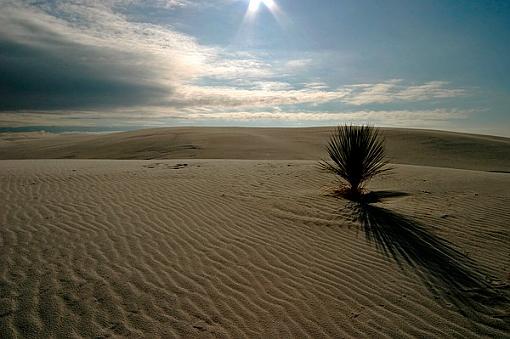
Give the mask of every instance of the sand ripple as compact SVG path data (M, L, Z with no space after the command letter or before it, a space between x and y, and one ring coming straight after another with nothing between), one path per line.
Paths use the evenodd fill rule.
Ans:
M510 214L508 210L510 178L505 174L453 170L401 166L391 175L373 184L374 189L405 191L408 195L387 200L375 205L417 222L429 233L442 239L447 246L470 262L471 271L497 299L480 299L483 294L466 292L469 303L459 303L447 286L431 278L430 263L400 263L369 241L359 220L348 203L327 195L325 187L332 184L329 176L317 172L313 162L257 161L94 161L57 160L53 161L0 161L0 187L3 203L0 209L0 329L1 337L199 337L249 338L428 337L449 337L506 336L510 330L507 298L510 263Z

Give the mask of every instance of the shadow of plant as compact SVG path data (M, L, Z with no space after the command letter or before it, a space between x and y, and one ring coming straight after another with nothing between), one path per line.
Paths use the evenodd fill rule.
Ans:
M375 245L377 249L392 259L402 268L406 264L414 268L425 283L427 288L440 299L444 299L453 304L463 315L478 318L483 317L494 326L509 329L508 314L509 301L503 290L499 290L491 284L486 275L482 274L473 261L465 255L452 247L446 240L440 238L429 231L425 225L390 210L370 204L385 198L402 196L407 194L396 192L373 192L364 196L361 201L351 203L350 205L361 225L367 241Z

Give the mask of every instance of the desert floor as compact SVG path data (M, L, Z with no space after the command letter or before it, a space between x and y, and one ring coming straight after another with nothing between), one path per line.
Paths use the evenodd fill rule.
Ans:
M336 178L316 168L329 129L181 129L152 130L103 135L3 134L0 138L0 159L25 158L180 158L141 160L0 160L0 337L166 337L285 338L394 337L509 337L510 329L510 139L418 130L385 130L393 170L372 181L367 188L373 192L373 203L361 206L332 195Z

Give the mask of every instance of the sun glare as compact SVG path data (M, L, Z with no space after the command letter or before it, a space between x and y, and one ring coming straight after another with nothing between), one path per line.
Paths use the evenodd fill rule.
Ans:
M261 7L259 6L263 3L268 9L272 10L275 8L275 4L276 5L274 0L250 0L248 11L252 13L256 12Z
M260 6L262 0L250 0L249 7L249 12L254 13L252 12L256 12Z
M257 17L257 13L261 10L261 5L265 6L267 10L271 13L281 27L286 27L288 21L286 17L278 5L277 0L249 0L248 7L244 16L243 25L253 23Z
M275 6L275 4L274 0L263 0L264 4L270 9L272 10Z

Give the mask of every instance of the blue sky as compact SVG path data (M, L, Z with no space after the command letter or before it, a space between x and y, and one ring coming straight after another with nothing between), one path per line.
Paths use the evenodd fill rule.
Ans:
M191 125L278 126L312 126L345 123L370 123L383 126L431 128L510 136L510 1L426 1L266 0L256 4L247 0L196 0L18 1L0 0L0 127L45 126L117 127L121 128Z

